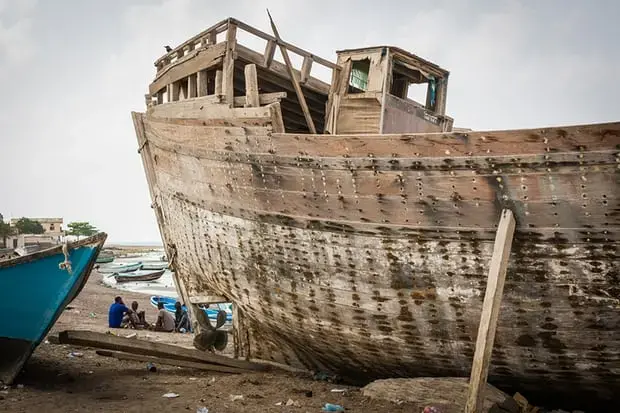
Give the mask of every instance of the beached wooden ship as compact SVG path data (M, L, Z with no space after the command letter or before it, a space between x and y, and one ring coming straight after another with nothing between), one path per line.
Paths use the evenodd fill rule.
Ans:
M453 120L446 114L448 71L406 51L388 46L339 51L335 64L234 19L227 19L191 38L156 61L156 75L146 96L147 112L132 114L158 224L184 301L193 305L227 298L235 304L235 355L279 362L366 382L377 377L469 375L494 236L502 209L511 209L517 222L488 381L503 389L519 389L536 402L558 397L574 406L596 400L607 403L620 395L620 283L618 258L620 211L620 123L597 124L500 131L452 131ZM422 103L409 99L407 91L411 84L427 84L427 98ZM265 50L258 52L240 44L251 35L265 42ZM290 52L301 62L291 79L287 58ZM330 84L312 75L320 69L332 72ZM286 52L284 64L273 58L277 48Z

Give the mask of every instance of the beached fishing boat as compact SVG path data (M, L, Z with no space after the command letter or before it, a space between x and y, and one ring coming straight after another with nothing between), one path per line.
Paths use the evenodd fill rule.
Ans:
M0 321L0 381L6 385L11 384L38 344L42 341L67 305L78 295L88 278L107 235L102 233L95 236L61 246L39 251L33 254L0 262L0 289L2 296L0 303L0 311L5 315Z
M349 380L366 381L382 377L469 376L497 224L504 209L510 209L517 220L488 381L502 389L523 391L535 401L561 400L574 406L616 400L620 389L620 298L618 253L620 214L620 122L519 130L487 131L452 130L453 120L445 114L449 71L402 49L386 46L339 51L334 63L233 19L226 19L181 44L155 62L156 74L146 96L147 112L132 114L154 209L183 301L193 305L225 299L234 303L236 355L335 373ZM254 51L236 41L239 30L266 40L265 51ZM304 62L290 75L291 66L273 59L277 47ZM426 98L418 103L408 96L410 85L426 85ZM333 72L329 84L312 75L317 65Z
M165 269L169 266L167 262L155 261L147 261L142 263L141 269L144 270L160 270Z
M148 270L138 270L138 271L123 273L122 275L118 274L115 274L114 277L117 283L132 282L137 282L154 281L159 279L164 274L165 270L154 271Z
M114 260L114 256L105 256L99 255L101 256L97 257L96 263L98 264L107 263L112 263Z
M98 268L98 272L103 273L109 274L118 273L124 273L133 272L139 270L142 266L142 262L138 262L136 263L119 264L113 265L109 265L103 266Z

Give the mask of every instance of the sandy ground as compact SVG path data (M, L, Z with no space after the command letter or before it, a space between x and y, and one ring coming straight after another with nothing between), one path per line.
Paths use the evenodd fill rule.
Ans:
M159 365L156 373L147 372L145 363L124 361L98 356L94 349L42 343L35 352L12 387L0 391L0 411L21 412L100 412L185 411L196 412L199 407L207 407L209 413L258 412L320 412L325 403L339 404L352 412L377 413L419 412L413 405L371 400L363 397L358 388L317 381L286 373L250 373L239 375L230 375ZM101 275L94 271L86 286L78 297L62 315L50 333L55 334L66 329L82 329L107 333L107 311L115 295L121 295L127 305L135 299L147 313L147 320L154 321L156 310L150 305L148 296L136 293L118 292L101 284ZM162 333L138 331L138 337L192 348L190 334ZM178 393L178 398L163 398L164 393ZM126 335L134 330L115 330L115 334ZM71 352L83 353L83 357L69 357ZM333 393L331 389L348 389L343 393ZM286 402L295 404L287 407Z

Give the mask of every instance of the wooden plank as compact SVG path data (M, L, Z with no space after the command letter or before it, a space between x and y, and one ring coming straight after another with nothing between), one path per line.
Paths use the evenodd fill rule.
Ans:
M245 107L258 107L260 104L259 98L258 81L255 63L246 65L244 70L245 76L246 102Z
M224 373L239 374L246 372L248 370L231 367L202 363L180 360L134 354L128 354L120 352L116 352L105 350L97 350L95 353L101 356L115 358L122 361L129 361L150 362L154 364L160 364L194 369Z
M207 81L207 70L202 70L197 73L197 95L198 97L207 96L208 94Z
M185 56L159 73L154 81L149 86L149 93L154 94L172 82L177 81L202 70L218 66L222 64L222 60L226 51L226 45L223 43L218 45L212 46L206 49L198 49Z
M232 106L234 103L234 74L235 58L236 36L237 26L229 22L226 34L226 54L224 58L223 75L223 82L222 86L223 88L224 102Z
M280 50L285 62L289 75L295 89L300 105L302 108L310 133L316 134L316 130L314 123L310 114L309 109L299 83L293 71L293 67L287 52L286 47L280 44ZM274 22L271 16L268 11L268 13L272 29L277 41L281 40Z
M215 100L219 97L207 96L206 97L190 99L151 107L148 112L149 117L162 118L188 118L215 119L219 118L232 120L234 118L268 118L272 115L267 107L245 108L231 108L227 105L223 104L218 104Z
M269 68L270 68L271 65L274 59L276 44L275 40L269 40L266 45L264 55L264 67Z
M86 331L76 331L69 330L59 333L59 342L62 344L69 344L79 346L92 347L110 350L182 360L203 362L249 370L265 370L265 367L254 363L233 359L219 355L162 343L120 337L108 334Z
M313 60L311 57L304 57L301 70L300 77L300 83L305 84L308 80L310 78L310 74L312 66Z
M214 94L217 96L221 96L223 93L223 71L221 70L216 70Z
M493 249L486 289L478 332L469 386L466 408L466 413L480 413L483 405L485 389L500 309L508 264L515 228L515 221L511 210L505 208L502 212Z
M287 92L273 92L271 93L264 93L258 95L259 106L265 106L270 104L279 102L287 97ZM234 98L234 103L236 107L244 106L246 101L246 97L239 96Z
M208 304L227 303L231 301L224 296L214 295L203 295L199 296L189 296L189 302L193 304Z

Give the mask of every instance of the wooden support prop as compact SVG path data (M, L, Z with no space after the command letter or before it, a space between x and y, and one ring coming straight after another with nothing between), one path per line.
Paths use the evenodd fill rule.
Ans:
M310 78L310 74L312 66L313 60L311 57L304 57L300 74L300 83L305 84L308 80Z
M248 371L246 370L232 367L188 361L169 359L171 358L165 358L124 353L105 350L97 350L96 354L106 357L112 357L120 360L124 360L146 362L196 369L201 370L212 371L224 373L240 374Z
M185 361L208 363L248 370L264 370L266 366L241 360L237 360L216 354L195 350L167 344L135 339L120 337L108 334L85 331L64 331L59 334L59 343L66 344L118 351L143 355L153 356Z
M264 55L264 65L267 69L268 68L270 67L274 59L275 52L276 46L276 42L272 40L269 40L266 45Z
M257 107L260 105L259 98L258 84L257 73L255 64L247 64L244 69L245 78L246 100L246 107Z
M223 64L223 82L224 102L232 106L234 99L234 74L235 56L236 38L237 26L229 21L226 36L226 52Z
M221 96L223 92L223 71L219 70L216 71L214 94L217 96Z
M298 80L295 76L291 62L286 49L281 43L281 39L269 11L267 10L274 36L279 44L280 50L295 90L307 124L311 134L317 134L316 129L300 85Z
M503 209L495 238L493 253L490 264L489 272L479 327L469 386L465 413L480 413L483 405L486 384L499 313L505 281L506 272L515 228L515 221L511 210Z

